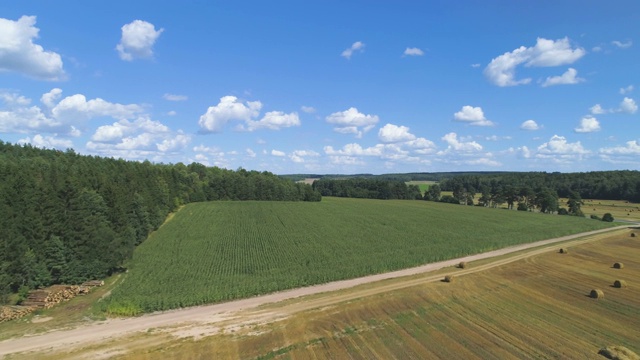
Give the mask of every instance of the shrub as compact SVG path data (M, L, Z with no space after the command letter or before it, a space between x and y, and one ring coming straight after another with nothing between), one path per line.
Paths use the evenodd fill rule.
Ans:
M520 211L528 211L528 206L524 203L520 202L519 204L518 202L517 210Z
M452 275L446 275L444 278L444 282L448 282L449 283L454 281L454 276Z
M463 261L459 263L458 267L462 269L466 268L468 266L467 263L468 262Z
M627 286L626 281L622 280L615 280L614 285L615 288L626 288Z
M614 263L613 267L617 269L620 269L624 268L624 264L619 262L615 262L617 263Z
M590 296L591 298L600 299L604 297L604 293L602 290L598 289L593 289L592 291L591 289Z
M594 214L590 215L590 218L596 220L600 220L602 219L598 216Z
M602 221L609 222L613 222L614 220L614 219L611 213L605 213L602 218Z
M569 214L567 209L563 208L559 208L557 213L559 214L557 215L567 215Z

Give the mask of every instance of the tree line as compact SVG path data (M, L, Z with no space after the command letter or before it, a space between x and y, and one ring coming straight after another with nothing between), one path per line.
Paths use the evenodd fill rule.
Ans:
M320 192L321 196L329 196L355 198L384 199L398 199L409 200L422 199L422 194L418 186L414 185L407 185L404 181L385 180L366 178L346 178L337 180L333 179L322 178L313 182L313 189Z
M0 303L6 302L9 294L58 283L76 283L104 277L116 271L131 255L135 247L163 223L169 213L190 202L227 200L321 201L321 194L308 185L280 178L272 173L239 169L235 171L193 163L187 166L182 163L167 165L79 155L72 150L62 151L15 145L0 141L0 262Z

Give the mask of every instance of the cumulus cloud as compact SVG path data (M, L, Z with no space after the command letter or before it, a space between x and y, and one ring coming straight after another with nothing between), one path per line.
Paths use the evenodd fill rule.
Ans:
M638 106L634 100L630 98L627 97L626 96L620 104L619 111L627 113L632 114L636 113L638 109Z
M569 68L565 73L559 76L547 77L547 79L542 83L542 87L545 87L557 85L575 84L586 81L585 79L577 77L577 71L573 68Z
M279 157L282 157L286 156L285 152L284 152L277 150L274 149L271 151L271 155Z
M366 115L358 111L356 107L352 107L347 110L340 112L335 112L325 118L328 123L336 125L334 131L345 134L354 133L359 139L365 133L372 129L378 123L379 119L377 115Z
M527 84L531 82L531 78L526 78L518 80L515 77L516 68L521 65L528 67L549 67L570 64L576 61L587 53L583 48L572 48L568 38L553 40L538 38L535 46L531 47L526 47L522 46L510 52L507 52L493 59L487 66L484 71L485 76L494 84L500 87Z
M476 126L493 126L494 123L486 119L481 107L473 107L468 105L464 105L460 111L454 114L454 120L462 122L466 122L470 124Z
M185 101L189 98L188 97L184 95L180 95L165 93L163 96L164 99L170 101Z
M17 72L36 79L54 81L62 80L66 77L63 68L63 63L60 55L51 51L45 51L42 46L34 43L34 39L38 39L39 29L35 26L36 20L36 16L23 16L16 21L0 18L0 72L6 71Z
M30 144L33 146L41 148L54 149L65 150L69 148L73 148L73 143L71 140L58 138L51 136L43 136L39 134L35 134L33 138L28 137L24 139L20 139L17 143L22 145L26 144Z
M116 47L117 50L121 59L127 61L131 61L137 58L151 58L153 55L153 46L158 38L164 30L162 28L156 31L155 26L148 22L140 20L135 20L132 22L121 27L122 32L121 41Z
M306 113L315 113L316 111L317 110L313 107L309 106L301 106L301 110Z
M16 93L0 92L0 100L10 107L20 107L29 105L31 103L31 99L25 97Z
M634 90L634 86L633 85L629 85L626 87L620 88L619 93L622 95L632 92Z
M521 129L530 131L539 130L541 127L533 120L527 120L523 122L520 127Z
M474 141L469 142L465 142L459 139L458 138L456 133L452 132L443 136L441 139L448 144L447 151L466 152L477 152L482 150L483 148L481 145Z
M47 93L43 94L40 99L41 103L42 103L48 108L53 108L61 97L62 91L60 88L54 88Z
M289 155L290 159L295 163L304 163L308 157L316 157L320 156L320 154L314 151L310 150L295 150L294 152Z
M595 117L591 116L586 116L581 119L580 124L579 126L574 129L575 132L580 133L589 133L598 131L601 129L598 121Z
M607 110L602 108L600 104L597 104L595 105L589 109L592 114L596 115L600 114L604 114L608 112Z
M579 141L574 143L569 143L566 138L562 136L554 135L548 142L544 143L537 148L538 152L537 157L542 158L570 159L580 157L589 153L589 151L584 148Z
M420 56L424 55L424 51L420 49L415 47L411 48L407 47L404 52L403 54L406 56Z
M50 110L54 118L68 122L75 122L92 119L98 117L111 117L117 119L130 119L143 112L144 110L142 106L135 104L130 104L126 105L117 103L112 103L99 98L87 100L85 96L81 94L76 94L63 99Z
M607 148L602 148L598 151L602 154L613 155L636 155L640 156L640 143L635 140L626 142L626 146L613 147Z
M612 44L619 48L624 49L628 48L632 46L632 41L630 40L626 42L622 42L617 40L614 40L613 42L612 40Z
M392 124L387 124L379 130L378 137L383 143L389 143L406 142L411 140L415 140L416 136L410 133L408 127L403 126L399 126Z
M114 123L110 125L104 125L97 128L91 139L91 140L101 142L112 142L121 140L124 137L137 132L141 132L155 134L160 134L167 133L170 131L168 127L157 121L154 121L146 117L140 117L134 121L130 121L125 119Z
M350 59L352 55L356 52L363 52L364 50L365 44L360 41L356 41L358 42L353 43L350 48L345 49L341 54L341 56L347 58L345 59Z
M239 125L238 129L240 130L253 131L259 129L265 129L278 130L282 128L296 126L300 126L300 121L297 113L293 113L287 114L280 111L272 111L266 113L263 118L257 121L250 120L246 120L246 127L243 125Z
M234 96L223 96L217 105L209 107L206 113L201 116L199 120L199 124L203 132L221 132L225 124L231 120L238 120L248 122L259 115L260 110L262 107L262 103L258 101L243 103Z

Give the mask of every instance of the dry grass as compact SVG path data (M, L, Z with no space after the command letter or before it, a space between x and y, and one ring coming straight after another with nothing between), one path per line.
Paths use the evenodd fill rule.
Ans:
M624 264L620 262L616 262L615 264L614 262L613 268L618 269L622 269L624 268Z
M593 289L592 291L591 289L590 296L592 298L599 299L604 298L604 293L602 290L598 289Z
M627 284L625 280L615 280L614 285L614 287L619 288L626 288L627 286Z

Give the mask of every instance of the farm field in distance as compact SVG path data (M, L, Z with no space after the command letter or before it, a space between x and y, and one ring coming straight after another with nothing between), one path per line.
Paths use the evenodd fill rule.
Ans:
M123 359L150 359L161 350L164 356L176 359L186 359L197 354L219 359L255 359L300 358L332 359L343 358L457 358L474 359L535 358L606 359L597 353L606 346L622 346L639 354L640 317L640 237L630 238L630 231L620 231L593 242L571 247L569 253L546 252L503 265L478 271L457 269L450 269L450 273L473 271L455 278L455 282L430 281L402 289L310 309L277 321L243 327L200 339L176 339L131 351ZM604 290L604 299L589 298L589 291L595 288ZM627 288L614 288L615 279L626 280ZM613 262L624 262L624 269L612 268ZM326 296L339 297L353 289Z
M463 206L421 201L389 201L335 198L325 198L319 203L287 202L216 202L189 204L177 213L135 251L124 280L100 305L102 310L115 315L135 315L139 313L218 302L303 286L385 272L492 250L503 247L608 227L613 224L583 218Z

